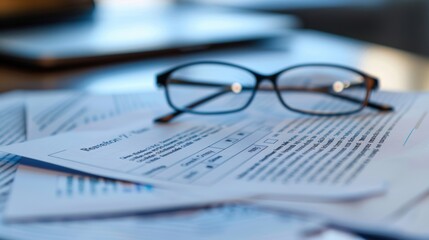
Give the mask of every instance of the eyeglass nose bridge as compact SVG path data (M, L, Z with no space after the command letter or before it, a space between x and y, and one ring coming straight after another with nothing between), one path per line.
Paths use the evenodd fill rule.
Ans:
M255 89L258 90L264 90L260 88L262 83L267 81L271 82L273 88L270 90L273 90L273 92L276 88L276 81L277 75L265 75L257 74L256 77L257 82L256 83Z

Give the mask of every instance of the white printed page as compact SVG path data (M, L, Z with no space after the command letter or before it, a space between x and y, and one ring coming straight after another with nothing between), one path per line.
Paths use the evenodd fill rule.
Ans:
M127 94L101 95L75 91L60 91L56 92L36 92L26 99L26 111L27 139L34 139L53 135L74 130L79 127L86 125L104 121L120 115L138 110L165 109L166 112L168 108L165 103L165 98L163 94L159 92L147 92Z
M242 163L234 158L243 156L248 157L261 152L261 148L254 147L255 141L260 141L261 137L267 135L266 131L253 131L257 128L269 127L260 123L242 123L238 125L197 125L190 123L188 124L176 124L154 128L138 124L124 131L120 130L70 133L28 142L27 150L35 154L34 148L40 149L37 154L42 154L30 157L38 159L42 155L55 159L54 164L59 159L60 165L92 174L149 184L154 184L159 187L167 187L171 189L196 190L200 192L208 191L222 193L225 198L235 197L238 195L228 195L232 192L247 194L275 194L314 197L322 197L338 199L340 197L360 196L369 192L379 191L383 187L379 184L373 186L339 187L323 186L323 191L317 191L311 186L304 189L301 185L295 187L279 183L271 184L265 184L259 181L249 183L240 181L230 181L231 175L219 177L219 175L225 175L225 168L230 171ZM224 157L229 157L230 161L223 165L221 171L214 171L195 182L189 180L186 172L188 167L195 167L192 163L200 157L213 157L213 153L222 153ZM172 168L175 166L179 167L178 171L171 174L183 174L183 181L159 177L151 176L156 170L164 167L158 165L152 168L151 163L161 164L157 161L161 158L167 159L162 164L169 164ZM128 161L128 159L137 160L146 155L150 157L147 167L140 168L140 162ZM211 166L203 169L217 169L214 161ZM172 145L180 142L184 144L176 148ZM191 146L190 151L179 151ZM52 151L46 154L48 144ZM61 147L55 146L54 142L60 143ZM156 151L156 155L150 154L152 151ZM65 152L63 146L69 147ZM248 167L247 162L243 167ZM179 165L177 159L181 159ZM251 190L246 186L252 186ZM80 163L81 159L85 164Z
M199 122L182 122L152 127L137 125L123 129L101 132L71 133L3 148L1 149L35 159L95 174L132 181L157 184L160 186L183 187L191 189L218 188L240 189L244 191L272 194L290 193L307 185L314 193L314 187L321 189L332 187L353 189L354 180L370 166L370 162L380 160L412 147L412 141L405 144L397 142L406 132L402 125L413 127L422 116L424 109L412 107L423 105L427 100L427 95L390 93L380 93L373 99L395 105L396 111L392 113L379 113L368 110L356 115L333 118L307 117L291 118L282 122L264 120L213 125ZM424 138L425 123L420 127L421 133L413 135L414 139Z
M105 215L110 216L172 210L209 205L214 202L225 202L222 196L215 197L208 194L204 195L194 195L180 191L168 191L147 185L131 183L93 176L49 170L25 165L21 165L15 176L12 193L11 193L3 216L8 222L15 221L29 221L63 218L81 218ZM28 204L28 199L31 199L31 204ZM30 182L33 187L29 187Z
M141 212L179 208L187 206L198 206L226 200L224 196L205 193L194 195L181 192L166 191L146 185L130 183L125 184L115 180L107 180L109 185L102 184L103 178L97 178L100 184L94 185L94 178L85 177L74 174L72 179L79 179L79 186L74 186L74 190L80 187L93 188L97 186L106 190L110 194L91 194L75 191L71 191L69 196L58 195L58 181L64 182L60 179L67 179L70 175L63 172L22 165L17 168L13 190L9 195L7 207L4 216L9 221L26 221L47 218L65 218L113 214L123 214L137 210ZM134 122L150 123L152 117L151 108L162 109L162 103L156 102L157 97L150 99L143 103L140 95L137 106L148 106L143 110L130 112L113 114L100 119L82 122L73 122L73 128L69 131L100 130L114 128L121 124L126 124ZM90 108L97 102L104 101L104 108L109 109L117 108L113 103L105 100L121 98L133 100L136 96L95 95L86 97L86 99L96 99L92 106L90 103L80 118L89 119L97 115L100 109ZM71 95L76 96L77 92L51 92L49 98L44 100L45 106L52 102L62 102L61 99L69 99ZM62 114L68 115L66 111L53 118L45 117L54 121L67 120ZM121 186L128 186L122 191L115 191L107 189L111 185L116 189ZM28 95L27 100L34 98L40 101L40 96ZM141 186L151 187L151 191L143 191ZM24 204L30 197L33 204ZM53 99L58 96L59 101L46 101L49 99ZM20 125L21 135L25 133L25 129ZM144 97L152 97L156 93L150 93ZM34 188L27 187L35 184L40 187ZM25 112L21 111L19 116L23 118ZM56 134L52 132L48 134Z
M159 214L141 215L112 218L87 219L76 221L60 221L17 224L0 225L0 238L31 240L37 239L51 240L86 240L101 239L106 240L129 239L166 239L189 240L209 240L222 239L226 240L247 239L251 240L270 239L307 239L308 233L322 232L326 229L322 221L291 214L276 213L272 211L263 211L250 206L232 205L225 205L219 207ZM347 237L338 232L337 233L341 239L350 240L359 238ZM310 239L315 239L312 234Z
M356 179L357 182L377 178L382 178L388 181L388 190L385 194L376 196L360 201L325 202L307 201L303 201L299 199L276 199L262 198L249 200L252 203L267 208L278 210L293 211L315 214L329 220L334 223L346 227L352 227L356 226L361 229L369 228L371 232L376 229L381 233L386 232L401 234L414 234L423 233L421 226L426 226L426 221L422 218L417 217L407 224L414 223L414 227L410 226L406 226L402 229L394 225L404 212L416 205L416 200L420 198L428 192L428 167L414 166L413 160L426 161L427 157L428 145L423 148L416 148L412 150L417 152L410 152L387 158L381 166L377 164L368 167L366 171Z
M428 102L428 93L410 93L408 94L397 94L398 100L405 103L404 97L409 96L411 101L406 105L406 111L389 117L374 119L375 127L371 124L361 130L365 133L356 135L359 140L366 135L370 142L361 141L355 144L358 159L350 157L353 161L345 160L336 165L338 170L333 169L333 173L340 173L331 177L311 178L322 182L330 180L334 183L341 179L346 179L346 182L364 182L382 178L388 182L388 190L386 194L370 198L364 201L336 203L309 202L280 199L259 199L251 202L263 206L278 209L301 211L319 214L332 220L339 224L355 225L387 230L399 234L427 234L422 227L427 225L423 217L417 216L418 210L411 210L418 200L428 193L428 177L429 165L427 160L429 145L428 135L429 121L427 114L429 109ZM317 163L322 166L328 163L333 164L331 159ZM408 211L414 213L402 218L402 214ZM365 129L373 129L371 134L366 134ZM368 125L364 120L363 124Z

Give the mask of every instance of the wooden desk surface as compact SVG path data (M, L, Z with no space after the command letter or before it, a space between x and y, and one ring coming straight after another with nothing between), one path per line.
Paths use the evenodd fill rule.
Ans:
M154 77L157 72L180 63L199 60L221 60L241 64L263 73L271 73L293 64L316 62L326 62L347 65L360 69L380 78L381 82L381 88L385 90L401 91L414 90L429 90L429 60L406 52L374 44L367 43L315 31L306 31L300 30L289 34L284 38L265 44L242 48L215 50L207 52L189 53L177 56L147 59L132 62L93 66L85 68L60 70L51 72L33 71L4 65L0 65L0 92L22 89L78 89L104 93L141 91L154 89Z

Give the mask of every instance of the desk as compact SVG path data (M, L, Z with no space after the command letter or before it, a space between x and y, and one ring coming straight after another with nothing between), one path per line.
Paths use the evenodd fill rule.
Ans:
M150 90L154 88L154 75L158 72L171 66L184 62L200 60L219 60L228 61L244 65L263 73L270 73L293 64L313 62L323 62L336 63L351 66L365 71L381 79L381 89L386 90L398 91L411 90L429 90L429 60L409 53L391 48L315 31L300 30L288 33L284 38L254 46L195 53L190 53L168 57L146 59L132 62L93 66L76 69L68 69L46 72L22 69L5 65L0 65L0 91L4 92L19 89L78 89L104 93L121 92L127 92L139 90Z

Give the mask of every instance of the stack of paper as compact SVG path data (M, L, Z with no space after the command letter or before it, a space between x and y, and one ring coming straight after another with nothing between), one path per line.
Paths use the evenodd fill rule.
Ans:
M214 206L210 208L194 209L205 202L202 197L191 199L191 195L177 194L145 184L138 184L93 176L53 166L46 168L31 166L35 163L10 154L3 154L0 158L0 238L15 239L114 239L132 238L159 239L235 239L239 238L254 239L280 238L297 239L306 239L305 235L323 232L320 237L335 236L344 239L358 239L343 233L327 229L322 221L301 216L263 211L251 206L231 204ZM29 136L46 136L68 130L100 129L113 128L115 124L123 123L131 118L137 121L144 121L154 108L159 109L163 104L154 105L159 94L150 95L145 94L105 96L99 95L84 95L76 92L34 93L16 93L0 95L1 139L1 146L24 141ZM175 208L185 205L190 208L185 211L165 212L173 203ZM124 117L119 114L143 108L143 111L131 113ZM49 222L37 220L45 217L52 217ZM137 215L139 211L146 212L151 211L149 215ZM113 118L111 122L100 120ZM156 209L163 209L161 213L156 213ZM133 216L126 216L130 210ZM18 165L19 161L28 165ZM70 126L63 129L57 126ZM261 227L260 222L268 223Z
M103 229L100 234L128 233L133 237L142 230L131 230L133 223L148 229L156 225L172 226L189 217L181 212L178 218L163 215L157 224L153 222L155 212L194 208L218 204L228 205L210 210L191 212L196 224L203 224L205 220L229 218L229 211L233 211L238 221L212 227L223 229L211 235L204 231L206 238L252 237L256 239L280 236L302 236L303 233L324 227L325 222L355 231L412 238L429 237L423 223L429 217L413 214L415 207L424 214L425 196L429 189L429 166L426 162L429 140L427 110L428 94L380 92L371 97L374 101L385 102L395 106L395 113L383 113L367 110L355 115L332 118L311 117L290 113L274 103L278 101L274 96L261 94L250 110L237 114L213 117L185 116L170 124L162 125L152 124L152 119L170 111L162 93L115 95L94 95L76 92L55 92L44 94L30 92L5 95L0 100L2 115L1 151L11 155L2 156L0 168L0 193L3 198L3 223L0 233L6 237L29 238L31 234L63 234L68 225L71 233L73 228ZM180 226L186 239L201 239L194 227ZM260 221L259 217L269 219L270 223L254 232L242 230ZM72 222L36 223L41 220L55 221L72 218ZM85 220L81 218L117 216L113 219ZM111 224L118 227L111 233L105 233ZM145 213L144 217L127 217L137 213ZM152 235L167 238L171 231L163 231L166 235ZM16 155L24 157L15 171L19 159ZM96 232L85 232L85 236L97 234ZM238 202L251 205L229 205ZM268 210L256 210L255 205ZM251 222L242 223L245 218ZM299 217L290 212L300 213Z

